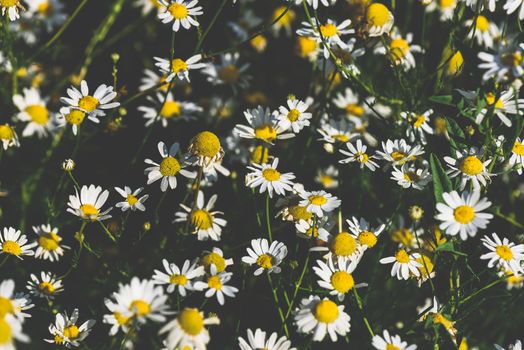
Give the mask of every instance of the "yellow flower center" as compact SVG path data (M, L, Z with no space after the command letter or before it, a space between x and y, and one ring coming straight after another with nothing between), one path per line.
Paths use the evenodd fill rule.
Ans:
M266 48L267 44L267 40L265 36L261 35L257 35L257 36L250 40L250 45L256 50L260 52L264 50Z
M270 142L276 139L277 137L277 132L275 128L271 125L267 124L263 124L255 128L255 138Z
M369 160L369 156L365 153L361 152L357 152L356 154L355 152L354 159L361 163L367 163Z
M377 242L377 238L373 232L367 231L361 231L358 236L358 240L360 244L365 245L371 248L375 246Z
M401 350L400 348L392 344L386 344L386 346L385 350Z
M203 230L206 230L212 227L213 223L213 218L209 212L205 210L200 209L196 209L191 212L190 217L191 223L195 228Z
M191 308L186 308L178 315L177 319L180 326L184 332L192 336L196 336L201 332L204 327L204 321L203 317L197 309Z
M344 271L337 271L332 275L330 280L332 284L336 291L340 293L346 293L351 290L354 286L354 280L351 274L348 273Z
M49 112L45 106L41 105L31 105L26 108L25 111L30 116L33 121L34 122L40 125L46 125L48 121L49 117Z
M192 141L192 145L193 153L200 156L211 158L215 157L220 151L221 147L220 141L218 137L214 133L207 131L203 131L196 135Z
M19 256L22 252L22 250L20 246L17 242L8 240L2 244L2 249L4 253L13 254L11 255Z
M325 37L328 38L334 36L338 33L338 29L337 29L336 25L328 23L327 24L321 25L320 26L320 32L324 38Z
M286 6L281 6L277 8L276 8L273 13L273 20L275 20L280 17L279 21L278 19L278 24L279 24L284 27L289 27L294 20L296 15L294 11L290 9L288 11Z
M518 155L523 156L524 156L524 146L521 142L515 141L514 145L512 149L512 152Z
M308 198L308 199L311 204L319 206L326 204L328 200L327 199L325 196L321 195L313 195Z
M187 70L187 65L185 61L179 58L176 58L171 61L172 68L171 66L171 68L172 72L177 73L179 73Z
M390 155L395 161L399 161L405 158L406 156L405 152L395 151L390 154Z
M426 119L424 115L418 115L415 120L414 119L413 125L415 128L419 128L425 123Z
M143 300L138 299L133 301L132 301L130 306L130 310L136 312L137 317L138 316L142 316L146 315L150 313L151 309L150 305L145 301Z
M440 313L433 313L432 316L433 322L436 324L441 324L446 330L450 330L453 329L454 325L452 321L448 320L445 316Z
M79 334L79 330L77 326L75 325L71 325L65 328L64 327L63 333L64 337L66 337L71 340L78 338Z
M331 243L330 248L331 252L337 256L341 256L345 257L351 255L356 251L357 247L357 243L356 239L347 232L339 232L333 239Z
M344 143L349 141L349 137L347 135L341 134L334 134L336 135L332 135L332 138L336 140Z
M128 194L126 200L130 206L131 206L135 205L138 201L137 197L132 194Z
M392 240L397 243L400 243L408 247L412 245L413 241L413 233L406 228L398 228L392 235Z
M315 51L317 47L317 45L316 41L308 37L304 37L300 36L297 40L297 44L296 46L298 54L302 57L306 57Z
M308 221L306 220L312 219L311 218L313 214L312 213L307 211L307 206L302 206L296 205L288 208L289 213L295 221L303 220Z
M404 173L404 179L409 182L415 182L419 180L420 179L419 175L412 171L408 171Z
M8 344L11 344L12 340L12 330L9 324L4 318L0 318L0 345L5 345L9 348ZM4 1L5 0L0 0L0 1Z
M45 250L49 251L53 251L59 248L60 237L55 233L53 232L49 232L51 233L45 233L39 236L38 241L39 245Z
M299 110L295 109L292 109L288 112L287 117L289 121L294 122L298 120L301 114Z
M332 184L333 184L334 180L331 176L327 175L320 175L319 178L320 183L325 187L327 188L328 187Z
M513 253L510 248L506 245L500 245L496 247L496 251L497 255L499 255L500 258L506 261L509 261L513 259Z
M1 297L0 295L0 318L2 318L6 315L9 314L14 313L14 308L12 303L10 299L9 298Z
M235 83L239 78L240 74L238 68L234 65L225 65L218 73L218 75L220 79L228 83Z
M49 17L53 12L53 8L50 2L48 1L43 1L38 5L37 10L42 16Z
M269 155L268 153L269 151L267 147L263 147L262 145L259 145L252 151L251 156L251 162L259 164L262 164L267 163Z
M402 264L405 264L409 262L410 260L410 258L408 254L405 250L401 249L395 255L396 261Z
M522 61L522 56L520 53L516 52L514 53L510 53L502 55L501 60L504 65L514 67L519 66Z
M440 7L444 9L449 8L455 5L456 1L457 0L439 0L439 3Z
M85 217L89 218L98 216L99 212L99 211L94 205L88 204L84 204L80 206L80 210L82 214L83 217Z
M209 271L210 265L214 264L217 270L217 273L223 272L225 270L226 266L226 262L224 258L217 253L213 252L206 254L202 259L202 265Z
M15 136L14 130L8 125L6 124L4 125L0 125L0 140L10 140L14 138Z
M219 277L217 276L212 276L207 279L208 284L209 288L217 290L221 290L223 285Z
M390 13L388 9L385 5L378 3L374 3L369 6L366 15L367 23L371 26L383 27L389 21L390 17Z
M188 15L188 10L186 6L182 4L176 3L174 3L168 6L168 10L175 19L183 19L187 17Z
M493 104L496 109L503 109L504 107L504 105L501 99L497 99L495 102L496 95L495 97L495 94L490 92L491 93L487 93L485 97L486 99L486 101L489 106L493 106Z
M47 282L41 282L38 286L38 288L41 292L45 294L50 295L54 294L55 290L55 288L51 283Z
M179 275L175 274L170 276L170 282L171 284L180 285L185 285L188 281L187 277L185 275L177 274Z
M354 116L361 117L364 113L365 111L363 107L358 104L348 104L345 108L347 114Z
M114 314L115 319L119 325L126 325L129 321L131 318L132 317L127 317L122 315L122 314L118 312L114 312L113 316Z
M59 336L60 335L55 335L54 338L54 342L57 344L63 344L64 342L64 341L63 337Z
M322 300L317 304L315 308L314 315L317 320L322 323L331 323L335 322L338 318L339 312L337 305L333 302L329 300Z
M273 181L277 181L280 179L281 175L277 170L271 168L267 168L262 171L262 175L266 180L271 182Z
M390 44L390 56L393 61L396 61L402 59L406 54L409 50L409 45L407 41L401 38L396 38L398 39L393 39Z
M486 32L489 28L489 22L485 16L480 15L477 17L476 24L476 29L477 29L482 32Z
M160 164L159 170L162 176L166 177L170 176L174 176L179 172L181 168L180 164L177 159L171 156L167 156L169 157L164 158Z
M447 129L447 123L446 119L442 117L439 117L435 119L435 130L437 134L446 134L448 130Z
M263 254L259 256L256 261L257 265L258 265L265 269L269 269L269 268L273 267L273 258L271 255L265 254Z
M175 101L166 101L162 108L160 112L160 116L164 118L169 118L176 117L180 116L181 112L181 108L180 104Z
M458 74L461 70L463 66L464 62L463 54L459 51L458 51L454 53L454 54L449 60L448 64L447 65L447 74L450 75L454 75Z
M19 4L19 0L0 0L0 6L5 7L11 7Z
M74 125L78 125L82 123L86 115L85 113L79 110L71 110L71 112L66 115L65 116L66 121L71 124Z
M92 96L86 96L79 100L78 107L88 112L92 112L94 110L98 107L99 103L98 99L97 99Z
M483 172L484 168L484 166L482 162L475 156L468 156L461 162L460 167L459 167L462 172L470 176L474 176L479 174Z
M454 217L456 221L462 224L467 224L471 222L475 217L475 212L473 208L467 205L463 205L456 207L453 212Z
M423 266L417 267L420 272L423 278L428 278L431 273L432 273L434 269L434 265L431 260L430 258L425 255L421 255L420 257L415 259L415 261L421 264Z

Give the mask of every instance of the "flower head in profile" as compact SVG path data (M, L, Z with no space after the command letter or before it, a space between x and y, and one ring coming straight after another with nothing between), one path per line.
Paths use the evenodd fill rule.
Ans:
M61 313L57 313L56 316L55 323L49 326L49 331L53 337L53 339L45 339L46 342L67 347L75 346L76 347L80 346L81 342L89 335L96 321L91 319L79 325L77 325L79 317L79 313L78 309L74 309L73 313L69 316L67 312Z
M339 301L343 301L347 293L351 292L355 288L367 286L365 283L355 284L353 273L360 261L360 258L351 260L346 259L342 257L335 259L332 257L325 261L317 260L317 266L312 267L316 275L320 278L317 282L320 287L329 290L329 294L337 297Z
M75 195L70 195L68 205L67 211L85 220L92 221L101 221L112 217L108 214L112 207L102 211L102 207L108 199L109 194L109 190L104 190L99 186L92 185L88 186L83 185L80 191L80 195L75 188Z
M160 7L158 13L158 18L164 23L168 23L172 22L172 30L175 32L179 31L180 27L188 29L192 26L198 27L200 23L196 20L196 16L199 16L203 14L202 7L198 6L198 1L196 0L191 1L181 0L158 0Z
M287 248L283 242L273 241L270 245L267 239L263 238L260 238L251 240L251 247L247 247L247 256L242 257L243 262L249 265L256 265L257 269L253 272L256 277L266 271L269 273L280 273L281 269L278 265L281 263L286 256L288 252Z
M370 223L365 219L361 217L359 221L355 216L350 219L346 220L350 231L354 238L364 247L369 248L373 248L377 244L379 235L382 233L386 226L385 224L382 224L377 227L372 227Z
M487 186L487 184L493 174L489 173L487 166L491 163L492 159L482 160L483 156L483 152L473 148L464 152L457 150L455 157L444 157L444 160L449 169L446 171L451 178L457 177L461 178L460 190L464 190L468 182L472 182L473 189L478 190L483 186Z
M37 242L38 246L37 246L35 254L35 258L39 258L45 260L54 261L58 261L64 253L64 249L70 249L70 247L61 244L62 238L58 235L58 231L57 227L53 228L48 224L45 225L33 226L33 230L38 237Z
M249 125L238 124L235 126L234 131L239 137L244 138L261 140L268 143L272 143L278 139L287 139L296 136L292 133L286 132L286 129L279 125L279 121L274 114L270 112L269 108L265 108L258 106L257 108L244 111L244 115Z
M391 271L391 276L396 276L400 280L406 280L410 278L410 275L420 276L419 268L424 266L416 260L421 257L419 253L410 253L403 249L399 249L394 256L380 259L380 264L388 264L393 263Z
M12 315L8 314L0 318L0 329L2 329L2 337L0 337L0 348L7 350L12 350L16 349L15 342L29 343L30 339L27 335L23 333L22 328L22 321L21 321Z
M202 131L193 137L190 143L188 150L191 155L197 159L196 163L200 166L204 166L207 167L213 163L221 161L224 155L224 151L221 145L220 140L217 135L212 132L208 131Z
M373 3L368 6L366 10L365 17L366 24L365 29L369 37L375 37L380 36L385 33L389 33L393 27L394 23L394 17L393 15L386 6L380 3Z
M8 124L6 123L4 124L0 124L0 141L2 142L2 146L4 150L6 150L11 147L19 147L20 145L18 138L18 136L14 128Z
M33 274L30 275L30 279L27 284L27 288L31 294L37 297L41 298L50 299L54 299L56 295L63 291L63 284L61 279L57 277L52 273L42 271L40 274L40 278Z
M524 244L516 244L510 241L506 238L500 239L496 233L492 233L492 238L486 235L481 239L484 246L490 250L490 252L482 255L480 258L488 260L488 267L492 267L496 266L510 270L516 275L524 274L524 268L521 263L524 261Z
M176 100L170 91L165 98L161 93L157 93L156 98L148 98L153 104L153 106L142 106L138 107L138 110L144 113L143 116L146 121L145 126L148 127L156 123L161 124L164 128L173 123L183 120L188 121L194 119L196 114L202 111L202 108L192 102Z
M20 13L19 15L20 10L25 10L25 9L22 4L19 0L4 0L0 2L0 5L2 16L8 15L10 21L14 21L20 18Z
M33 249L37 244L36 242L28 243L27 237L18 230L12 227L3 227L3 233L4 234L0 233L0 254L6 254L14 256L20 259L23 259L22 256L33 256L35 253Z
M204 268L206 272L210 273L212 265L215 265L217 272L221 272L226 270L227 266L231 266L234 262L232 258L225 258L223 252L220 248L215 247L210 251L204 251L204 255L200 258L199 262Z
M31 304L31 300L28 295L21 293L15 293L15 282L11 279L0 281L0 318L3 318L9 315L11 315L15 317L19 320L23 322L25 318L31 317L32 316L24 311L34 308L34 304ZM0 346L3 345L1 341L2 337L0 337Z
M372 339L372 345L375 349L380 350L388 350L392 349L405 350L416 350L418 345L408 345L408 343L404 341L397 335L392 335L386 330L384 330L382 336L377 334Z

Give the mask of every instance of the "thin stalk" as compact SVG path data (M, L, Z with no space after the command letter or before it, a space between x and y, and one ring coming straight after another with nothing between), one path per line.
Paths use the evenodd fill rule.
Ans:
M195 54L199 52L207 36L217 20L228 0L222 0L220 6L213 17L209 25L199 39L199 40L194 51Z
M286 335L289 339L289 331L287 327L286 321L286 317L284 317L284 314L280 304L276 289L273 284L272 280L271 275L270 273L267 273L268 280L271 287L274 300L278 309L278 312Z
M116 240L115 238L104 224L100 221L98 221L99 225L101 226L108 237L114 242L116 242Z
M269 193L266 194L265 213L266 219L267 231L269 239L269 242L272 243L273 241L271 226L270 217L270 202Z
M369 333L372 338L374 337L374 333L372 328L367 318L364 313L362 301L358 293L356 288L353 288L353 293L357 302L358 307L362 314L363 320L367 329Z

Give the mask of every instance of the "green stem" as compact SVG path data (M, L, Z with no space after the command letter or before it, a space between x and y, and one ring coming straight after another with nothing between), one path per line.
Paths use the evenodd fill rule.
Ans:
M270 200L269 193L266 194L265 213L266 219L267 231L269 239L269 242L272 243L273 241L271 226L270 217Z
M271 288L274 300L278 309L278 312L286 335L289 339L289 331L287 327L286 321L286 317L284 317L284 314L282 309L280 305L279 299L277 293L277 289L274 287L270 273L267 273L268 280Z
M199 40L194 51L195 54L199 52L208 34L214 25L222 11L228 0L222 0L222 1L219 8L215 13L209 25L199 39Z
M372 328L367 318L364 313L362 301L358 293L356 288L353 288L353 293L357 302L358 307L362 314L363 320L367 329L369 333L372 338L374 337L374 333Z
M9 254L5 254L5 255L1 262L0 263L0 267L2 267L7 261L9 257Z
M116 240L115 238L104 224L100 221L98 221L99 225L101 226L108 237L114 242L116 242Z
M492 282L477 290L468 296L458 302L459 305L461 305L465 303L471 299L484 291L485 291L500 283L505 282L508 277L507 275L506 277L496 280Z

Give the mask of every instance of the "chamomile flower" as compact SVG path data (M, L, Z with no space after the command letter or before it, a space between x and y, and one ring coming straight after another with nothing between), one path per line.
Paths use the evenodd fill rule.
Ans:
M345 143L348 150L340 149L340 153L348 157L343 159L339 160L339 163L345 164L351 162L356 162L360 164L360 168L363 169L365 165L370 171L375 171L378 165L374 160L376 157L373 155L371 156L366 153L367 146L363 144L361 139L358 139L355 146L350 142Z
M487 48L492 48L495 40L499 38L501 34L499 29L497 25L493 22L488 20L488 18L482 15L478 15L476 18L474 30L472 31L471 36L475 38L479 46L483 46ZM473 24L474 19L471 19L464 22L464 26L470 29Z
M377 244L379 235L382 233L386 226L385 224L382 224L377 227L372 227L366 219L362 218L361 217L359 221L355 216L350 219L346 220L349 227L350 232L362 247L369 248L373 248Z
M351 20L347 19L338 24L333 20L329 19L324 23L311 23L307 21L302 22L303 28L297 30L297 35L304 36L315 39L317 43L323 47L323 54L326 59L330 56L330 50L336 48L336 47L344 49L348 46L346 44L341 37L346 35L355 33L354 29L348 28L351 24Z
M20 16L19 11L22 10L26 10L25 9L19 0L2 0L1 2L0 0L0 5L2 13L2 16L8 15L10 21L14 21L20 18Z
M479 52L477 56L482 61L478 66L481 70L486 70L483 75L483 80L486 81L492 78L496 78L497 81L512 81L524 74L524 63L522 57L523 51L522 47L514 47L513 45L502 42L495 49L496 53ZM519 2L522 0L516 0Z
M457 5L457 0L435 0L430 3L426 8L426 12L431 12L438 11L440 15L439 18L440 21L449 21L453 19L454 11Z
M137 210L141 211L145 211L145 207L143 203L149 198L149 195L138 196L143 190L142 186L134 191L133 192L130 187L126 186L125 185L123 189L119 187L115 187L115 190L126 200L119 202L115 205L117 208L121 208L122 212L124 212L130 209L133 211Z
M512 148L510 160L509 158L509 164L513 167L517 167L517 172L520 176L523 172L522 168L524 167L524 146L522 142L524 142L519 138L517 138Z
M465 241L468 237L474 237L479 229L485 229L493 215L489 213L481 212L491 206L491 202L484 198L480 199L480 192L476 190L471 193L465 192L460 195L455 191L448 193L443 193L442 197L445 203L437 203L436 209L438 210L438 214L434 217L441 222L440 229L445 230L447 234L453 236L460 234L461 239Z
M230 85L235 92L237 88L248 88L250 77L244 73L249 68L249 64L239 64L240 56L239 52L227 53L221 55L220 58L219 63L207 63L205 68L202 69L202 73L207 76L207 81L214 85Z
M26 286L30 293L36 297L49 299L51 300L55 298L55 296L63 291L63 284L61 279L57 278L53 273L41 271L39 279L35 274L30 274L30 282L29 280Z
M64 253L64 249L70 249L70 247L61 244L62 238L58 235L58 231L57 227L53 228L48 224L47 225L33 226L33 230L38 237L37 242L38 246L37 246L35 254L35 258L52 261L58 261Z
M327 252L322 258L327 259L331 258L336 259L342 258L345 260L359 260L364 250L364 248L354 236L348 232L344 231L333 234L328 233L327 235L323 235L319 229L319 240L326 242L327 244L310 248L310 251Z
M524 6L522 6L524 3L522 0L506 0L506 2L503 7L503 8L509 16L510 15L517 12L518 9L518 16L519 20L523 20L524 18Z
M386 330L384 330L382 336L378 335L373 336L372 341L372 345L375 349L382 350L388 350L392 349L399 350L413 350L417 349L417 345L408 345L408 343L404 341L397 335L392 335Z
M238 337L239 346L241 350L256 350L260 349L271 350L298 350L291 346L291 341L286 338L285 336L279 337L276 332L270 334L266 341L266 332L261 330L262 329L257 329L253 332L251 329L247 329L247 340L241 337Z
M210 340L209 332L205 326L221 324L217 316L204 317L204 313L195 308L186 307L179 312L174 319L169 322L160 330L160 334L167 333L166 344L168 349L192 349L205 350Z
M204 268L206 272L210 272L212 264L213 266L214 264L218 273L225 271L227 267L233 265L234 262L232 258L224 258L223 251L219 248L215 247L210 251L205 251L203 256L199 259L200 264L205 267Z
M70 107L62 107L59 112L57 119L58 123L62 126L67 123L71 125L73 134L76 135L78 134L78 131L81 125L84 121L86 117L90 120L95 123L100 123L100 120L96 117L86 113L84 111Z
M19 147L20 145L17 134L13 127L6 123L4 125L0 124L0 141L2 142L2 146L4 150L6 150L11 147Z
M331 258L325 262L321 260L317 260L317 266L312 267L316 275L320 278L317 282L320 287L330 290L329 294L337 297L340 302L342 302L347 294L354 288L357 288L367 286L365 283L355 284L353 273L355 269L360 261L360 259L356 259L350 260L340 257L336 260Z
M365 25L368 36L373 37L381 36L385 33L389 33L393 27L394 23L394 17L393 15L386 6L380 3L372 3L367 7L365 15Z
M253 172L246 174L246 186L253 188L260 187L259 192L262 193L267 191L269 196L272 197L274 192L279 195L285 195L285 191L291 191L293 184L292 180L296 177L291 173L280 173L277 169L279 158L275 158L271 164L261 164L251 163L253 165L246 167Z
M194 284L193 280L205 274L204 266L198 266L194 263L192 263L188 260L185 260L181 269L175 263L169 263L165 258L161 261L166 272L155 270L152 279L155 284L163 285L167 285L167 293L173 293L177 289L178 293L183 297L185 297L187 293L186 291L190 291L194 290L193 285Z
M62 24L67 18L67 16L64 12L64 4L59 0L26 0L28 7L27 13L30 18L39 20L43 23L45 27L48 32L52 30L56 27Z
M317 239L324 238L329 236L329 230L334 226L335 222L328 217L325 216L315 222L310 219L300 219L295 222L295 228L297 232L297 236L304 239L311 240L311 238ZM309 214L312 216L309 212L305 211L305 213Z
M398 185L404 188L413 188L418 190L422 190L432 180L432 176L426 167L422 168L418 168L412 165L405 164L399 169L395 167L394 168L391 174L391 179L397 182Z
M104 190L99 186L92 185L88 186L83 185L79 194L77 189L75 189L75 195L70 195L68 205L67 211L85 220L92 221L102 221L112 217L108 214L112 207L108 208L103 212L102 207L108 199L109 194L109 190Z
M448 175L452 178L461 176L461 182L460 189L463 190L466 186L468 182L472 183L474 189L477 190L482 186L487 186L487 184L493 174L488 173L487 166L492 162L491 158L484 161L481 160L482 156L482 152L477 151L474 147L463 153L462 151L456 150L456 154L455 158L447 156L444 159L449 169L447 171Z
M506 280L506 286L507 290L515 289L519 289L524 287L524 275L522 274L515 274L509 269L505 269L507 270L501 270L497 273L500 278L505 278Z
M273 10L271 18L272 22L275 22L271 29L275 36L277 37L283 28L288 37L292 34L292 26L296 18L296 13L293 9L288 6L279 6Z
M394 65L401 66L406 72L416 66L416 62L413 53L422 53L423 51L421 46L412 44L413 38L413 34L409 33L404 37L396 31L391 32L391 39L388 43L388 46L379 46L373 51L377 54L388 55L390 60Z
M339 183L338 179L339 173L338 169L332 165L331 165L324 169L319 169L315 178L315 181L320 184L326 189L331 189L338 188Z
M325 213L328 213L334 210L340 206L341 202L337 197L325 191L321 190L322 191L303 191L298 194L303 199L298 203L302 206L306 207L307 211L312 213L318 217L323 217Z
M67 312L61 313L57 313L56 316L55 323L49 326L49 331L53 337L53 339L44 339L46 342L59 345L62 345L68 348L72 346L76 347L80 346L80 343L88 336L96 322L91 319L83 323L79 326L77 325L79 317L79 313L78 309L74 309L73 313L69 317Z
M317 9L319 4L319 0L306 0L306 3L314 9L316 10ZM323 6L328 7L331 5L334 5L336 2L336 0L320 0L320 2ZM302 0L295 0L295 4L297 5L301 5L302 4Z
M488 260L488 267L491 268L495 266L510 270L516 275L522 274L524 273L524 269L521 263L524 259L524 244L516 244L510 241L506 238L500 239L496 233L492 233L492 238L486 235L481 240L483 244L490 252L480 256L481 260Z
M136 8L137 7L141 8L142 15L146 15L151 12L151 11L156 9L158 11L161 7L160 3L156 0L135 0L133 4Z
M212 164L216 163L221 161L225 153L221 145L220 139L217 135L212 132L208 131L202 131L197 134L191 139L188 151L194 159L196 157L196 162L199 166L208 167Z
M391 276L396 276L400 280L404 279L405 280L409 279L411 274L415 276L420 276L419 268L423 266L423 265L415 260L421 257L419 253L410 253L403 249L401 249L396 252L394 256L380 259L380 264L387 264L394 263L391 272Z
M86 81L82 79L79 90L73 86L66 90L68 97L61 97L60 101L73 109L83 112L88 115L90 120L99 123L98 116L105 116L105 110L115 108L121 105L119 102L111 102L117 95L112 86L110 86L103 84L99 86L91 96L90 94L88 85ZM73 124L73 120L69 121L67 115L65 117L67 121Z
M0 338L0 349L5 350L16 350L15 341L20 342L27 343L31 340L27 335L22 332L22 325L20 320L13 316L8 314L3 317L0 317L0 329L2 329L2 335Z
M243 262L249 265L256 265L257 269L253 272L256 277L266 271L269 273L280 273L282 269L278 266L286 256L288 252L287 248L283 242L273 241L270 245L267 239L263 238L260 238L251 240L251 247L247 247L247 256L242 257Z
M189 76L189 72L192 70L198 70L203 68L207 65L205 63L201 63L202 55L198 54L199 55L194 55L185 60L179 58L175 58L172 60L163 59L158 57L154 57L156 62L155 64L163 74L162 78L160 82L164 81L167 83L171 82L175 78L181 81L185 80L188 82L190 81Z
M23 293L15 293L15 282L11 279L0 281L0 318L4 318L7 315L11 315L18 318L18 320L23 321L25 317L26 319L32 316L24 311L34 307L34 304L30 304L31 300Z
M165 92L169 88L170 84L167 80L168 74L159 74L152 70L146 68L144 71L144 75L140 81L139 91L144 91L156 87L160 90ZM157 60L161 60L160 58L154 58ZM163 60L168 63L169 65L168 61Z
M320 129L316 129L322 136L320 140L324 141L324 148L328 153L333 153L333 144L342 143L346 143L358 136L353 131L353 123L352 123L345 119L338 121L331 119L330 118L329 122L322 122Z
M367 110L365 104L362 102L360 102L359 96L355 93L349 88L346 88L343 93L340 93L332 100L336 107L345 111L347 117L351 120L357 119L360 120L366 114Z
M12 227L3 227L3 234L0 234L0 254L8 254L16 257L23 260L22 256L33 256L35 253L33 249L37 244L36 242L28 243L27 237L18 230Z
M257 108L244 111L244 115L249 125L237 124L234 129L233 132L242 138L255 139L270 143L278 139L287 139L296 136L292 133L286 133L286 129L280 126L275 114L270 112L269 108L263 108L262 106L258 106Z
M455 327L455 322L452 321L442 313L443 306L437 300L434 296L432 302L430 300L431 308L421 316L421 320L425 320L429 317L434 324L439 324L443 326L449 334L456 345L457 335L457 330ZM427 310L427 307L423 308Z
M277 114L278 125L285 130L291 129L296 135L306 126L310 126L310 119L312 118L312 114L306 111L311 107L305 102L294 98L287 100L287 106L280 106L278 110L278 116Z
M317 296L312 295L307 298L302 299L299 308L295 313L294 320L299 333L313 334L313 341L322 341L325 337L327 332L332 342L337 342L338 335L345 336L350 330L350 316L344 311L345 305L338 305L327 298L322 299Z
M36 134L39 138L47 136L51 128L54 117L53 113L49 111L46 105L48 100L42 98L38 90L33 88L23 90L23 95L13 95L13 102L20 112L16 114L16 119L21 122L27 123L27 124L22 132L22 137L29 137Z
M197 239L201 241L210 239L214 241L219 241L221 238L222 229L228 222L224 219L217 216L224 213L220 211L213 211L213 209L217 199L217 195L212 195L206 206L205 204L203 191L198 192L195 208L191 208L181 203L180 206L183 210L175 213L175 217L174 222L189 222L192 230L192 233L197 234Z
M180 29L181 25L184 29L188 29L192 26L198 27L199 24L195 17L203 14L202 7L198 6L198 1L196 0L191 1L181 0L158 0L160 4L160 8L158 12L158 18L164 23L168 23L173 22L172 26L172 30L176 32Z
M198 281L194 283L195 290L203 291L206 290L205 295L206 298L212 298L216 293L217 300L220 305L224 305L225 301L225 296L229 297L234 298L236 293L239 291L238 288L226 285L230 280L233 274L230 272L224 272L218 273L215 265L212 265L210 269L210 275L206 279L206 281Z
M522 343L520 340L516 340L516 342L508 347L508 350L522 350ZM505 350L504 348L497 344L495 344L495 346L496 350Z
M147 175L148 179L147 183L148 185L161 179L160 187L163 193L169 187L174 190L177 186L177 180L176 175L180 174L185 177L191 179L196 177L196 173L183 169L188 165L185 159L176 158L179 150L179 144L175 143L168 149L164 142L158 142L158 151L163 159L159 164L149 159L145 159L145 163L153 166L145 168L145 174Z
M146 127L150 126L156 122L160 122L163 127L167 127L170 121L187 120L194 119L194 114L204 110L193 102L175 100L172 93L170 91L165 99L161 93L157 93L156 99L150 98L148 99L157 106L152 107L146 106L142 106L138 107L138 110L144 113L143 116L146 121L145 125Z
M472 10L481 12L485 9L489 10L490 12L494 12L496 9L496 4L498 0L459 0L465 2Z
M498 98L495 93L490 92L485 94L483 99L485 102L486 106L480 110L476 117L475 122L480 125L483 121L490 110L500 119L502 123L508 127L512 126L512 122L506 114L518 114L519 106L524 106L524 99L515 99L513 91L502 91ZM457 90L464 97L470 106L476 110L479 98L478 94L472 91Z
M382 142L382 151L375 151L378 157L388 162L390 162L394 165L402 165L408 162L416 160L418 156L424 154L424 150L421 145L417 145L413 146L409 144L403 139L398 139L392 140L388 139L386 142Z
M400 112L401 117L410 125L406 130L406 135L410 140L412 142L419 141L423 144L427 143L426 142L426 134L433 134L433 130L430 125L430 117L433 113L433 109L430 109L425 112L420 114L413 112Z

